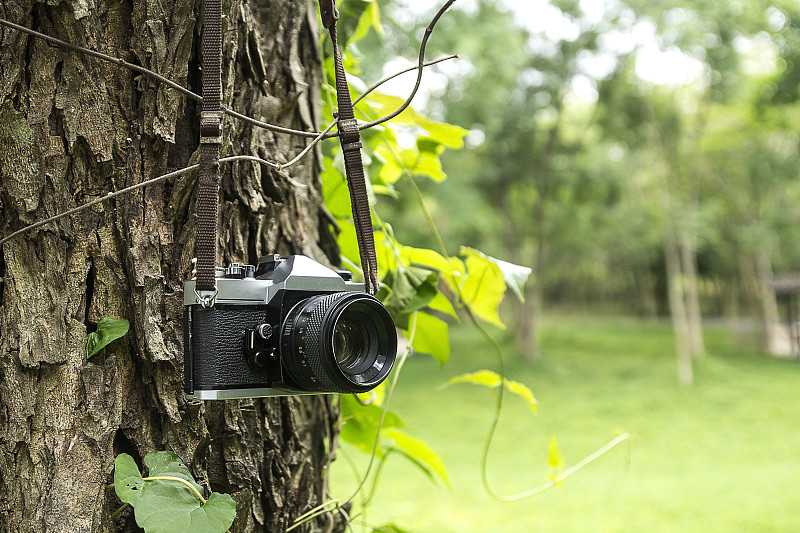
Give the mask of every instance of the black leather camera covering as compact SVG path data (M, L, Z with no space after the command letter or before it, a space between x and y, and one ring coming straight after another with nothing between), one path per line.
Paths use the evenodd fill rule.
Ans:
M211 308L204 308L200 306L191 306L191 324L189 324L189 306L184 310L184 327L185 337L191 330L191 339L185 338L186 346L190 349L185 349L185 375L187 392L197 389L206 390L254 387L270 387L275 380L280 378L280 371L268 368L256 370L247 363L244 353L243 344L246 329L254 329L260 324L267 322L267 306L250 306L218 304Z

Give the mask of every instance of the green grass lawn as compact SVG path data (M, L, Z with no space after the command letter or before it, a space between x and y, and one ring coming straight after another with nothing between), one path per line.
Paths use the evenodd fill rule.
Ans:
M452 331L452 357L443 370L431 357L416 356L407 362L391 407L406 423L408 433L423 440L439 453L447 466L452 488L432 481L407 460L395 455L388 461L366 516L371 525L392 522L418 533L575 532L800 532L800 363L773 359L739 347L723 328L712 327L706 331L707 357L695 365L695 386L685 390L677 385L671 329L666 325L619 319L562 318L548 322L543 331L543 359L532 366L521 362L509 333L500 333L506 352L508 378L528 384L540 402L536 417L520 398L508 395L489 461L489 482L501 495L524 491L548 480L547 456L550 439L556 435L567 468L606 443L621 429L634 435L630 447L624 443L551 490L518 503L498 503L487 496L480 482L480 453L491 421L495 392L468 383L439 388L450 377L483 368L496 369L495 355L474 331L464 328ZM331 472L333 495L345 499L357 485L346 460L338 460ZM345 444L339 455L347 454L363 470L368 457Z

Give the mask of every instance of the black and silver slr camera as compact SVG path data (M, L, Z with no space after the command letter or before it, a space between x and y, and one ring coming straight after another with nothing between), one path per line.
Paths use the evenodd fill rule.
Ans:
M349 272L334 271L304 256L294 255L283 259L276 255L260 258L258 266L234 264L216 270L217 291L213 298L196 292L194 280L184 283L184 331L185 391L188 399L206 400L327 393L359 393L371 390L387 377L395 360L397 349L397 335L393 321L382 303L362 290L364 285L351 282Z

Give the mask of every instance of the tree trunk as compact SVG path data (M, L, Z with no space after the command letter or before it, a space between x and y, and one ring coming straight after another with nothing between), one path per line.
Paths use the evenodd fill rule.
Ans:
M775 328L780 327L780 319L777 301L775 293L767 284L773 280L772 264L769 250L767 246L762 246L755 252L753 261L754 265L755 278L755 285L759 294L761 326L762 332L761 338L762 344L761 348L765 351L769 351L774 344L774 340Z
M671 202L668 187L663 192L664 231L663 244L664 249L668 299L675 341L677 369L679 383L684 386L690 386L693 381L693 369L690 330L686 307L681 269L680 252L672 219L672 213Z
M182 283L191 276L195 236L196 175L186 175L174 181L148 186L4 244L0 264L0 532L78 532L135 530L130 509L111 519L119 503L110 484L115 455L128 452L138 461L150 450L173 450L188 465L199 482L212 490L231 494L237 504L237 517L230 531L284 531L297 516L326 500L325 471L333 450L339 411L330 396L213 402L186 402L182 389ZM5 28L0 37L0 215L3 234L117 190L187 165L198 147L197 103L130 71L72 52ZM223 7L223 91L226 104L246 114L299 129L319 128L320 70L315 4L308 0L232 0ZM40 2L0 0L0 16L47 34L143 65L199 93L201 0L152 1ZM267 253L303 253L321 260L333 244L327 231L320 232L320 158L313 156L281 173L246 162L222 166L219 241L222 261L254 262ZM307 141L263 131L226 119L223 154L250 154L281 161L290 159ZM88 360L85 341L102 316L129 318L132 332ZM301 531L342 531L344 526L328 515L297 529Z
M696 359L702 359L705 355L705 350L702 327L702 318L697 279L697 260L695 247L690 236L685 233L681 236L680 249L681 262L683 269L683 273L685 284L684 288L690 344L692 357Z
M691 343L687 313L683 293L678 246L674 240L674 235L668 235L665 239L664 245L668 292L668 297L676 347L676 355L679 383L684 386L690 386L693 381L693 375Z

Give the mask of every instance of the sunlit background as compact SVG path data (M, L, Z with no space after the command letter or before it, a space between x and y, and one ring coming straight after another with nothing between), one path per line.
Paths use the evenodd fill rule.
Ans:
M800 291L800 153L800 5L793 1L675 2L459 0L441 19L428 44L427 60L455 52L461 57L427 69L414 107L419 114L466 129L464 146L441 154L446 179L416 178L424 204L409 184L399 180L390 195L377 195L376 210L402 244L438 250L439 244L424 218L429 211L450 254L467 245L496 258L533 268L521 303L509 294L500 314L506 328L489 328L503 349L507 377L530 387L539 402L535 416L520 397L508 394L487 464L487 481L496 493L509 495L537 487L626 431L633 437L542 494L513 503L496 502L486 491L481 480L481 455L494 413L495 392L469 384L447 384L449 378L482 369L500 370L493 347L464 317L450 324L450 357L445 366L427 355L413 355L403 369L391 408L405 423L405 430L442 457L448 481L396 453L378 459L352 510L355 531L474 532L684 532L800 532L797 485L800 480L800 373L796 293ZM423 0L378 0L382 35L373 29L347 50L360 69L355 89L415 63L422 32L439 6ZM366 472L369 455L345 442L330 475L334 495L345 499ZM380 92L405 97L414 85L413 73L381 87ZM413 128L397 128L399 144L415 142ZM343 2L360 14L373 3L349 1Z

